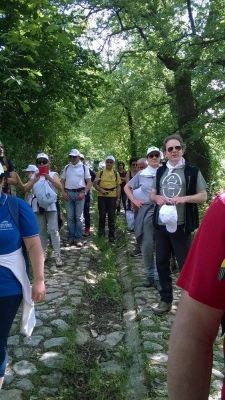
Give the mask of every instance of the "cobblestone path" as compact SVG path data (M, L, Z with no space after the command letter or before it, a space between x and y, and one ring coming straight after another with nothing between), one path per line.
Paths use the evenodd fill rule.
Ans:
M9 351L9 362L3 388L0 394L0 400L18 400L55 399L64 377L62 366L64 359L63 348L67 339L65 333L68 328L68 318L75 315L77 308L83 306L83 312L86 316L86 321L76 328L76 339L78 344L85 345L90 341L94 341L108 350L108 360L101 364L105 373L112 374L120 371L123 366L118 355L118 350L122 343L133 356L133 361L127 370L128 377L127 392L127 400L140 400L153 399L162 400L167 398L166 381L167 348L171 325L173 321L180 294L178 288L174 289L175 299L173 307L170 313L162 317L157 317L153 315L151 307L158 302L158 293L156 289L144 287L145 273L141 258L131 259L128 254L132 249L133 235L128 233L128 247L122 244L116 249L120 270L120 276L124 289L122 311L122 319L108 316L107 327L97 327L94 323L94 317L83 299L85 285L95 283L96 278L90 270L90 260L95 248L90 238L87 243L81 250L74 247L62 247L63 266L57 269L51 259L46 264L46 274L47 294L46 301L36 306L37 324L31 338L26 338L19 334L19 315L13 326L8 343ZM218 336L215 346L211 396L211 400L218 400L223 377L223 357L221 340ZM38 383L36 377L40 369L44 371L39 378Z

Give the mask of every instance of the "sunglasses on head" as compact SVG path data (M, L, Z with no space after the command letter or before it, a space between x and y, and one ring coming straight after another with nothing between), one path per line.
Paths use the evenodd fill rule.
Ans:
M44 164L44 165L48 164L48 160L46 159L38 159L37 162L38 165Z
M154 158L155 157L157 158L161 155L158 153L150 153L148 156L148 158Z
M175 146L171 146L167 148L167 150L169 153L173 151L174 150L179 151L183 148L182 147L181 145L177 145Z

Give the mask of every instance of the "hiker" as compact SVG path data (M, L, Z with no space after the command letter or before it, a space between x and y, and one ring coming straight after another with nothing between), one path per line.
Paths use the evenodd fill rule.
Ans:
M82 237L82 219L83 211L84 207L85 197L89 191L92 185L90 172L88 167L83 164L80 159L80 152L76 149L72 149L69 153L69 158L70 162L64 168L61 177L62 186L63 190L63 197L65 201L66 208L67 214L67 221L69 237L69 244L70 246L74 245L81 248L83 246Z
M4 185L2 189L4 193L13 194L14 194L13 187L13 186L17 184L17 178L16 173L14 169L14 167L12 163L5 155L5 148L2 142L0 140L0 164L2 165L4 172L5 176L4 181ZM12 184L12 188L11 186Z
M116 209L119 203L120 199L120 188L121 180L118 172L114 171L115 159L112 155L106 157L105 163L105 167L102 171L98 171L94 182L94 186L98 193L98 207L99 215L98 234L100 237L105 235L105 230L106 214L108 217L108 236L109 242L114 243L115 241L115 223Z
M85 197L84 207L83 211L85 230L84 228L83 236L86 237L90 236L90 228L91 224L90 213L91 192L91 187L86 194ZM91 182L93 183L95 179L96 175L94 171L90 168L88 166L91 177ZM83 164L84 166L85 164L85 159L83 154L80 154L80 159Z
M157 307L153 308L154 314L161 315L170 311L172 306L173 296L171 272L170 264L171 254L174 252L180 271L184 263L191 243L191 233L199 226L198 210L197 205L207 200L206 183L199 169L188 164L183 157L185 150L185 145L180 135L175 134L166 137L163 143L163 149L165 157L167 160L163 165L158 168L153 184L150 198L156 204L155 213L155 223L156 227L155 231L156 247L156 262L159 278L161 288L160 293L160 302Z
M155 178L157 170L160 164L160 149L154 146L152 146L147 149L146 157L148 166L145 169L141 170L126 184L124 189L127 196L133 204L136 211L135 224L134 222L135 230L135 236L138 244L141 248L141 252L146 270L147 278L144 287L152 287L159 288L158 275L155 265L154 258L154 236L153 217L154 205L150 200L150 195L154 178ZM137 245L136 247L136 253L137 251Z
M125 166L124 162L120 161L119 161L117 165L117 170L120 176L121 182L121 186L120 184L121 189L120 200L119 204L117 208L117 214L119 214L121 209L121 203L122 201L123 208L126 213L126 205L127 197L124 191L124 187L126 183L126 175Z
M49 156L45 153L38 153L36 159L36 164L38 171L34 175L24 186L25 193L32 191L34 195L31 204L39 225L40 235L42 245L46 260L47 258L48 236L49 233L54 254L56 266L62 266L63 263L61 258L60 243L60 237L58 223L58 218L56 202L57 202L57 193L63 189L57 172L50 171L50 163ZM49 202L49 204L43 204L40 195L42 195L42 187L48 190L49 197L51 193L53 197Z
M12 324L22 300L23 300L23 306L22 333L30 336L35 324L35 319L33 301L38 302L43 300L45 296L44 271L44 256L38 232L38 228L36 220L31 208L24 200L5 194L2 190L4 186L4 171L2 166L0 166L0 388L2 386L8 359L7 350L7 341ZM30 283L26 271L26 267L21 247L23 240L24 242L31 262L33 274L32 292L30 289ZM12 213L16 213L15 206L10 208L10 204L17 204L18 208L16 215ZM18 226L15 219L18 218Z
M221 324L223 336L225 329L225 248L224 244L225 238L225 191L215 198L209 207L194 239L190 250L177 282L178 286L184 290L180 301L171 333L168 358L168 399L173 400L200 400L208 400L213 361L213 345ZM222 396L217 398L225 400L225 383L223 381ZM225 349L225 340L221 346L221 354Z

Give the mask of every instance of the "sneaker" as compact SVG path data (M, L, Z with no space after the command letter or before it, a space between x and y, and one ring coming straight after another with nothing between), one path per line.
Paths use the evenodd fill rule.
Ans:
M130 256L134 258L137 257L141 257L142 255L141 250L139 249L135 249L131 254L130 252Z
M163 315L165 313L169 312L171 310L172 304L173 303L169 303L162 301L160 301L159 305L157 307L153 308L152 309L154 314L159 315Z
M80 248L83 247L83 242L79 240L74 240L74 244L75 246Z
M151 287L155 287L155 282L154 278L149 278L149 280L148 278L144 284L144 287L148 287L147 288Z
M57 268L59 266L60 266L64 265L63 264L61 257L62 256L57 256L55 260Z
M83 234L84 237L86 237L90 236L90 229L89 228L85 228L85 230Z

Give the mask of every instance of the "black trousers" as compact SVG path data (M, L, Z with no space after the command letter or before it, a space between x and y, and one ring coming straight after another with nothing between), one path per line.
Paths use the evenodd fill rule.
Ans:
M85 222L85 228L88 229L90 228L90 193L89 191L85 197L84 207L83 214Z
M167 302L168 303L172 302L173 298L172 279L171 275L170 262L172 251L175 256L180 270L181 270L187 256L190 247L191 241L191 234L185 234L183 225L178 226L176 232L170 233L167 231L165 226L160 226L155 230L156 250L156 264L158 272L161 289L160 292L161 301Z
M117 207L117 211L120 211L121 207L121 201L123 206L124 211L126 211L126 207L127 197L125 191L124 193L124 188L121 187L121 191L120 200L119 206Z
M115 228L116 208L116 197L107 197L99 196L98 199L99 220L98 232L99 236L104 236L105 234L105 230L106 214L108 217L108 230L109 230L108 234L109 238L115 238Z
M21 293L21 295L15 295L3 297L0 297L0 378L4 376L5 371L7 363L8 356L7 355L7 341L11 326L15 317L23 297Z

